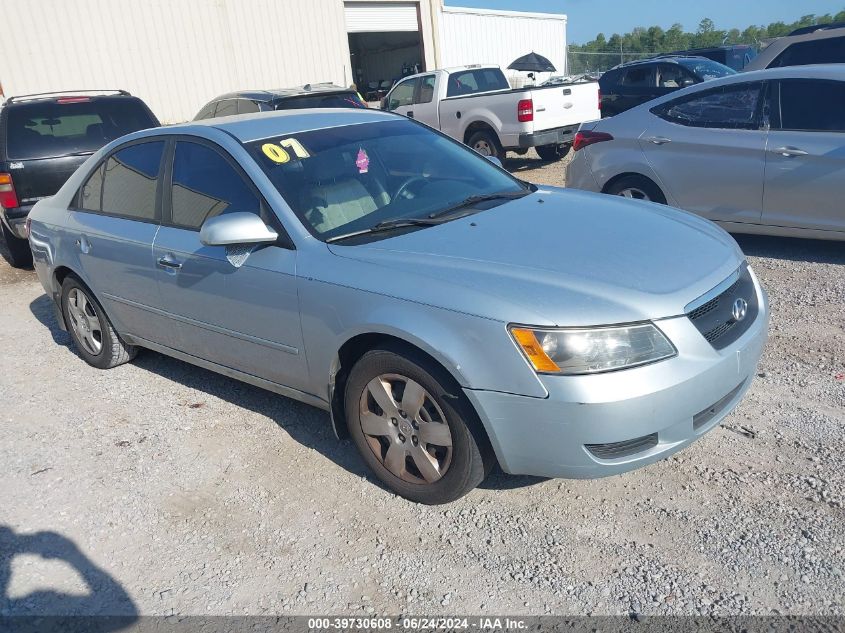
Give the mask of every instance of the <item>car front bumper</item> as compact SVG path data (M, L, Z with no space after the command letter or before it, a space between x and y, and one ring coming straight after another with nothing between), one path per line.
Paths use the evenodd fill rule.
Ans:
M487 430L501 466L508 473L549 477L596 478L622 473L660 460L687 446L716 426L736 407L751 384L768 335L769 308L765 293L755 280L760 309L757 319L734 345L716 351L685 315L655 322L676 346L679 355L669 360L638 368L589 376L540 376L549 394L545 399L495 392L464 389Z

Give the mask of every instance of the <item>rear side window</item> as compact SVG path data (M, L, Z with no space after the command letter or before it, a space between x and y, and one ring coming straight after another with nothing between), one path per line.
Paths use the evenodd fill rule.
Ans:
M647 66L645 67L633 67L628 69L622 78L621 85L628 87L655 87L654 71L653 67Z
M697 127L735 129L758 129L758 108L762 85L758 83L748 84L743 83L727 86L670 101L652 109L652 113L668 121L682 125Z
M94 98L81 100L74 99L12 104L8 110L7 133L7 152L10 160L22 160L65 156L71 154L95 151L112 140L129 133L158 125L140 101L133 98Z
M188 229L198 230L207 218L230 212L249 212L261 216L261 204L258 197L235 169L220 153L205 145L179 140L176 145L172 177L171 202L171 221L174 225Z
M156 220L156 205L158 176L165 142L161 141L144 143L131 145L112 154L83 187L82 196L82 205L85 209L134 220L151 221ZM96 185L99 178L102 180L99 210L97 206ZM101 168L102 176L97 175Z
M818 131L841 132L845 131L845 82L813 80L801 80L779 81L779 103L774 103L773 114L773 124L776 129L798 131Z
M238 114L251 113L255 113L259 112L259 105L255 102L249 99L239 99L237 107Z
M367 108L366 104L360 99L357 93L350 91L350 92L326 94L320 94L301 96L280 100L276 105L276 110L320 108Z
M791 44L772 61L768 68L817 64L840 63L845 63L845 37L833 37L824 39L813 40Z

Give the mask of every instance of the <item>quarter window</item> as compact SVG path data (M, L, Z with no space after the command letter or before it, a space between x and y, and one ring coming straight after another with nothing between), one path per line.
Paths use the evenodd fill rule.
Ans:
M156 206L158 177L164 146L163 140L133 145L120 150L111 155L104 164L102 178L101 211L105 214L145 221L154 221L156 217ZM91 192L91 206L96 205L96 196L93 192L96 186L96 177L92 175L93 180ZM86 193L83 189L83 200Z
M666 120L682 125L696 127L738 129L756 129L758 107L761 90L761 83L732 85L667 102L652 109L652 113Z
M171 223L182 228L198 230L207 218L226 213L239 212L249 212L261 216L261 204L258 197L234 168L220 153L205 145L179 140L176 145L173 167L171 197Z
M814 80L788 80L780 82L779 101L773 108L774 124L777 129L801 131L830 131L841 132L845 131L845 82Z
M104 167L104 163L100 163L96 170L93 172L81 189L78 203L78 207L82 210L92 211L97 212L101 211L102 206L101 204L103 181Z

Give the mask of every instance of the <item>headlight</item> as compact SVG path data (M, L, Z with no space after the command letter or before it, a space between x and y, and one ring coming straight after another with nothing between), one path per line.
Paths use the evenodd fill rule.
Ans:
M675 356L677 352L665 335L654 324L647 323L625 326L576 329L537 329L514 326L510 329L511 334L536 371L540 373L573 375L597 373L638 366L666 359Z

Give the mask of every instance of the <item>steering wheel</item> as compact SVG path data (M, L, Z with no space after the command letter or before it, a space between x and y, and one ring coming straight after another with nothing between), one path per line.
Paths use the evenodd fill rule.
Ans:
M412 176L402 184L392 198L391 202L395 201L401 197L405 197L404 195L411 185L420 182L427 183L427 178L420 176Z

